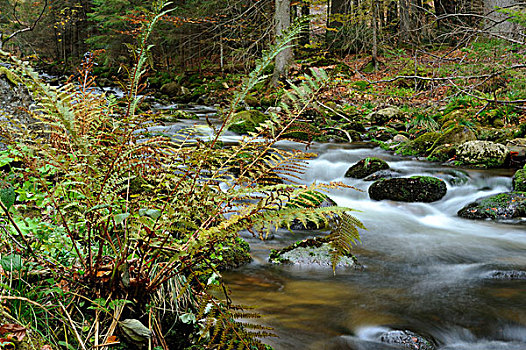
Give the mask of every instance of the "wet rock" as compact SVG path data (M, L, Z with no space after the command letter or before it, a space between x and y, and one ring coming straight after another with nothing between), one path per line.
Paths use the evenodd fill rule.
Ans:
M240 237L236 237L233 242L223 243L217 250L215 254L217 256L213 260L219 270L227 270L234 269L241 266L248 264L253 260L250 254L250 247L248 243Z
M182 95L186 95L190 93L190 91L186 88L180 85L179 83L175 82L170 82L172 83L167 83L163 85L160 89L161 93L170 97L178 97Z
M423 337L410 331L406 330L403 331L399 330L395 330L384 333L380 337L380 341L389 344L395 344L400 346L400 349L423 350L435 350L436 348L431 342L427 340Z
M345 174L345 177L349 177L359 179L364 178L378 171L383 170L389 169L389 165L384 160L374 157L369 157L359 161L348 169Z
M485 168L498 167L504 165L506 158L509 154L509 150L504 145L487 141L469 141L462 144L456 150L457 160L462 162L464 164Z
M526 192L506 192L477 199L476 201L465 206L465 207L458 211L457 215L467 219L475 219L482 220L486 219L497 220L511 220L515 219L526 218Z
M432 202L437 201L444 197L447 191L446 185L444 181L435 177L425 176L416 176L408 178L401 178L383 179L375 182L370 186L368 190L370 198L374 200L382 200L386 199L390 200L406 202Z
M280 250L272 250L269 259L270 262L280 264L305 265L311 265L325 267L332 267L332 248L330 245L330 237L325 236L323 237L311 238L300 241ZM350 254L342 257L336 266L341 268L358 267L358 265L355 257Z
M524 169L520 169L516 171L513 177L512 181L513 191L519 191L526 192L526 166Z
M381 170L367 176L362 180L367 181L379 181L377 180L392 178L401 176L400 175L400 174L394 171L388 170Z
M434 149L428 157L428 160L432 161L445 162L452 160L456 153L456 149L454 145L446 144L445 145L441 145L435 148Z
M502 280L526 280L526 271L513 270L507 271L501 271L497 270L499 271L494 271L490 273L490 277L491 279Z
M34 109L34 105L33 100L26 87L20 84L16 84L13 78L9 79L6 72L5 74L0 74L0 119L5 119L5 116L11 116L18 120L21 124L28 125L33 124L37 121L26 111Z
M383 109L370 113L366 118L370 120L374 124L379 125L383 125L391 120L402 119L404 112L397 107L388 107Z
M256 132L256 127L267 119L267 116L261 112L257 110L249 110L247 111L242 111L237 113L232 116L233 123L229 126L229 130L236 133L241 134L246 134L249 132Z

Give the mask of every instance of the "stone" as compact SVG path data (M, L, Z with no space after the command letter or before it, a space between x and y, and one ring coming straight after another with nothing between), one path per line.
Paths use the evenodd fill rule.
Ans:
M513 191L519 191L526 192L526 169L520 169L515 172L515 173L512 179L512 185Z
M400 176L400 174L396 172L389 170L381 170L374 173L363 178L364 181L377 181L383 179L398 177Z
M458 211L457 215L463 218L483 220L487 219L494 220L514 220L526 218L526 192L507 192L480 198L464 207Z
M332 249L330 245L330 236L324 236L322 237L310 238L295 243L289 246L279 250L272 250L268 260L272 263L281 264L301 265L325 267L332 268ZM337 268L343 268L358 267L358 265L355 257L349 254L342 257L336 265Z
M227 130L240 134L245 134L256 131L256 127L267 119L267 116L261 112L257 110L250 110L246 111L242 111L237 113L232 116L232 122Z
M372 123L378 125L383 125L391 120L402 119L404 115L404 113L400 108L391 106L371 113L366 117Z
M407 136L400 134L398 134L394 136L392 140L395 143L405 143L410 141L410 140Z
M436 140L440 137L440 133L436 132L426 132L415 139L403 145L397 152L398 153L404 155L427 155L430 148L435 144Z
M458 146L456 152L457 160L463 163L463 164L486 168L498 167L503 166L509 153L509 151L504 145L487 141L469 141Z
M431 342L427 340L423 337L417 334L407 330L393 330L380 335L380 341L384 343L390 344L394 344L399 345L401 350L403 349L412 350L435 350L436 348Z
M360 179L364 178L378 171L383 170L389 169L389 165L384 160L374 157L370 157L363 159L358 162L349 168L345 174L345 177L349 177L353 178Z
M466 126L459 125L452 128L445 132L437 138L431 149L435 148L440 145L446 145L461 144L468 141L473 141L477 139L475 134L470 128Z
M172 83L167 83L161 86L160 92L170 97L175 97L181 95L181 86L179 83L175 82L170 82Z
M526 138L517 138L512 140L511 140L506 143L506 147L511 151L509 152L513 152L515 156L523 158L526 157Z
M375 182L369 187L368 192L371 199L376 200L382 200L386 199L390 200L406 202L432 202L437 201L444 197L447 192L447 186L443 180L429 176L415 176L408 178L399 178L383 179Z
M513 270L509 271L504 271L498 270L496 271L492 271L489 276L491 279L500 280L526 280L526 271Z

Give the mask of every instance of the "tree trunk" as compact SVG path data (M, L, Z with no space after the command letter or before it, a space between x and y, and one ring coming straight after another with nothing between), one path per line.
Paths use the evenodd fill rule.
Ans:
M275 13L274 17L275 23L275 34L278 41L281 35L290 27L291 23L290 0L275 0ZM291 47L288 47L278 53L275 59L275 65L271 84L276 85L280 79L287 76L290 63L292 62L293 56L293 52Z

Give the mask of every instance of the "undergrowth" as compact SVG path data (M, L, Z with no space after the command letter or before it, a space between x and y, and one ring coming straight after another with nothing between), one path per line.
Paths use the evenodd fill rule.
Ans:
M10 77L29 90L38 108L29 112L39 122L32 129L12 118L2 122L0 136L7 149L1 156L3 183L1 229L2 299L11 300L9 312L23 324L38 332L56 347L67 349L105 348L118 342L124 347L195 348L255 349L265 347L260 339L273 334L268 328L255 321L260 316L249 309L232 303L215 259L224 246L236 246L240 230L247 230L262 237L279 227L289 227L294 219L333 227L330 239L334 251L333 264L348 253L363 224L348 213L351 208L286 205L314 191L346 186L340 183L301 185L295 184L313 154L295 150L283 150L273 146L314 100L328 78L322 71L306 77L302 85L287 93L289 104L283 106L284 114L274 114L251 135L233 146L221 146L221 133L228 127L233 112L253 86L264 79L262 73L278 52L289 44L300 29L294 29L266 54L235 97L223 124L215 130L213 137L202 139L191 129L172 136L151 136L148 129L158 124L155 117L139 112L149 49L148 39L157 20L164 14L164 4L159 4L132 50L136 58L136 65L128 70L129 79L122 85L127 90L125 107L105 95L93 93L94 77L90 74L96 54L87 57L80 71L79 79L59 88L47 86L27 64L2 52L2 60L8 63Z

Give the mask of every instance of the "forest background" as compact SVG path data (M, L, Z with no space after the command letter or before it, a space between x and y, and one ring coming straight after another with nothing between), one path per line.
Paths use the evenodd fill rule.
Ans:
M314 155L273 149L276 140L348 142L371 140L391 151L456 164L454 136L500 143L525 138L526 81L524 75L526 3L512 0L303 0L244 0L176 1L169 3L119 0L45 1L1 0L0 5L0 47L3 59L0 74L14 85L24 85L40 108L30 114L44 124L49 137L41 137L31 128L3 125L2 140L12 147L1 156L3 176L1 189L3 217L2 298L11 302L4 315L5 333L38 334L29 346L81 349L107 346L164 348L265 348L260 339L268 335L266 327L237 321L258 316L232 304L220 275L232 247L244 246L237 233L245 228L259 234L274 227L289 227L294 218L321 226L337 223L329 237L338 256L348 254L362 224L347 213L351 208L321 207L318 190L346 186L339 184L300 186L281 182L280 175L301 175L301 164ZM176 140L144 133L144 122L168 122L154 112L142 93L153 95L159 103L186 103L216 106L224 122L213 141L192 143L185 134ZM243 134L264 136L270 141L256 145L247 141L229 148L218 140L225 128ZM94 94L90 88L120 86L125 93L122 98ZM525 144L498 166L523 166ZM22 60L53 76L48 87ZM21 339L5 338L1 340L22 347ZM193 118L179 113L176 118Z

